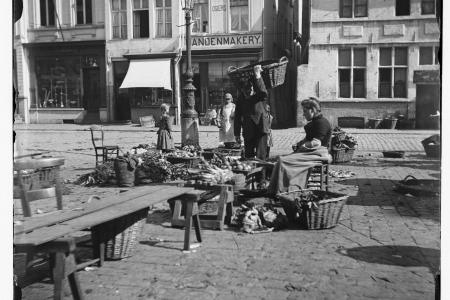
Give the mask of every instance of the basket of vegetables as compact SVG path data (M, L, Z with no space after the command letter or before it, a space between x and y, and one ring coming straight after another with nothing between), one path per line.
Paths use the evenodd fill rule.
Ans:
M341 194L318 190L300 190L283 193L277 196L277 198L281 203L286 214L290 222L298 224L305 229L325 229L335 227L339 221L340 216L348 197L347 195Z
M357 143L356 139L352 136L343 131L337 126L332 132L331 145L331 149L330 153L332 157L334 163L341 163L350 161L353 157Z

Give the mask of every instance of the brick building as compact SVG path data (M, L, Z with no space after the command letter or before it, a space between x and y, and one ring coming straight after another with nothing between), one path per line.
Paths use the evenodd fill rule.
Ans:
M310 37L306 62L298 68L297 102L309 96L316 96L322 101L324 113L334 125L338 125L338 117L363 117L367 123L368 118L381 118L402 115L414 121L417 128L428 128L432 125L428 117L440 109L440 81L437 55L440 33L436 18L436 0L393 0L379 1L357 0L304 0L302 35ZM297 112L297 126L301 126L303 122L301 107Z

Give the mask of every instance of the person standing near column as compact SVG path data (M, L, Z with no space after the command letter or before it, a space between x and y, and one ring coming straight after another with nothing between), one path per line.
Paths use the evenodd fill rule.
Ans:
M262 69L261 65L255 65L253 69L254 73L254 79L248 81L241 89L241 94L236 105L234 124L234 133L236 142L240 143L241 127L244 140L245 158L250 159L256 157L262 160L265 160L267 155L267 136L270 130L270 116L267 110L268 94L265 85L261 76Z
M220 144L231 143L235 143L234 130L234 125L235 109L236 105L233 102L233 96L229 93L225 93L225 104L221 107L217 116L219 129L219 140Z

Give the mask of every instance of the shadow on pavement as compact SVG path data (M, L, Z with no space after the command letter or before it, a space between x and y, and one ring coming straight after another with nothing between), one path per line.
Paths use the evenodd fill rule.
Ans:
M402 246L387 245L383 246L373 246L359 247L344 249L339 249L336 251L340 254L360 261L364 261L369 263L373 263L398 266L407 267L421 267L421 266L429 268L430 272L434 274L439 270L440 260L440 251L436 249L413 246Z
M422 159L411 159L413 160L407 158L403 159L386 159L382 158L378 159L362 160L356 160L346 163L341 163L338 165L342 166L349 165L347 166L366 167L402 167L418 169L427 170L436 170L436 171L440 170L441 164L440 160L434 159L429 159L422 157Z
M348 179L335 182L340 185L357 186L358 191L356 195L350 196L345 205L368 206L376 206L385 207L383 206L395 207L398 212L402 215L418 217L430 219L439 222L440 220L440 196L417 196L407 195L394 191L395 183L399 181L385 179L371 178L363 178L359 179ZM340 193L347 193L346 187L342 187L335 186Z

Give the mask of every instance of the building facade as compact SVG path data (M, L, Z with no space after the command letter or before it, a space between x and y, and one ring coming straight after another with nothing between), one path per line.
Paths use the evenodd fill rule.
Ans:
M25 122L38 123L61 123L65 120L72 122L80 122L87 119L100 120L101 110L106 108L105 86L105 41L104 18L104 2L92 0L44 0L38 1L28 0L23 2L23 13L21 19L14 25L14 49L13 53L14 69L19 91L18 106L18 113Z
M323 112L334 125L338 125L338 117L349 117L376 118L382 118L403 115L406 119L415 120L416 128L428 128L432 126L428 117L440 109L440 68L437 57L439 46L440 31L436 18L436 0L391 0L379 1L357 0L305 0L305 6L308 10L307 15L303 14L303 33L310 35L307 62L298 68L298 102L309 96L319 97L323 105ZM297 126L303 125L302 111L297 109Z
M182 90L184 83L183 75L186 69L184 13L178 1L160 0L150 1L113 0L106 3L106 34L107 84L110 121L131 119L135 123L143 116L152 115L157 119L160 113L159 107L162 102L171 103L172 113L176 115L178 120L183 109ZM262 60L275 57L272 49L282 41L272 29L273 12L278 12L278 1L244 0L195 0L192 15L191 38L193 82L195 88L196 110L202 116L212 109L216 109L224 103L224 94L230 92L236 100L239 92L231 82L227 74L230 68L240 67ZM156 87L154 82L161 80L159 72L145 74L151 78L145 83L130 85L130 81L137 81L139 76L132 73L138 69L151 71L166 69L166 88ZM295 105L295 80L290 79L290 103ZM288 33L288 22L286 22L283 44L292 40ZM291 11L294 1L279 1L288 3L282 7ZM292 107L279 109L292 112ZM282 52L275 48L277 56ZM295 115L291 113L291 120L295 120ZM276 91L271 91L272 100Z
M157 120L162 102L171 104L173 115L177 116L177 122L183 109L182 92L185 68L185 20L180 1L156 0L25 0L23 17L15 24L14 63L19 90L19 113L26 122L36 123L89 122L119 122L126 121L139 122L140 117L151 115ZM227 76L228 69L243 66L263 60L276 59L286 55L290 59L285 85L270 91L270 101L275 125L295 124L295 114L292 108L295 104L296 73L298 48L292 42L293 31L298 31L298 1L258 0L195 0L191 30L192 63L197 111L202 115L224 103L224 93L230 92L236 100L239 92Z

